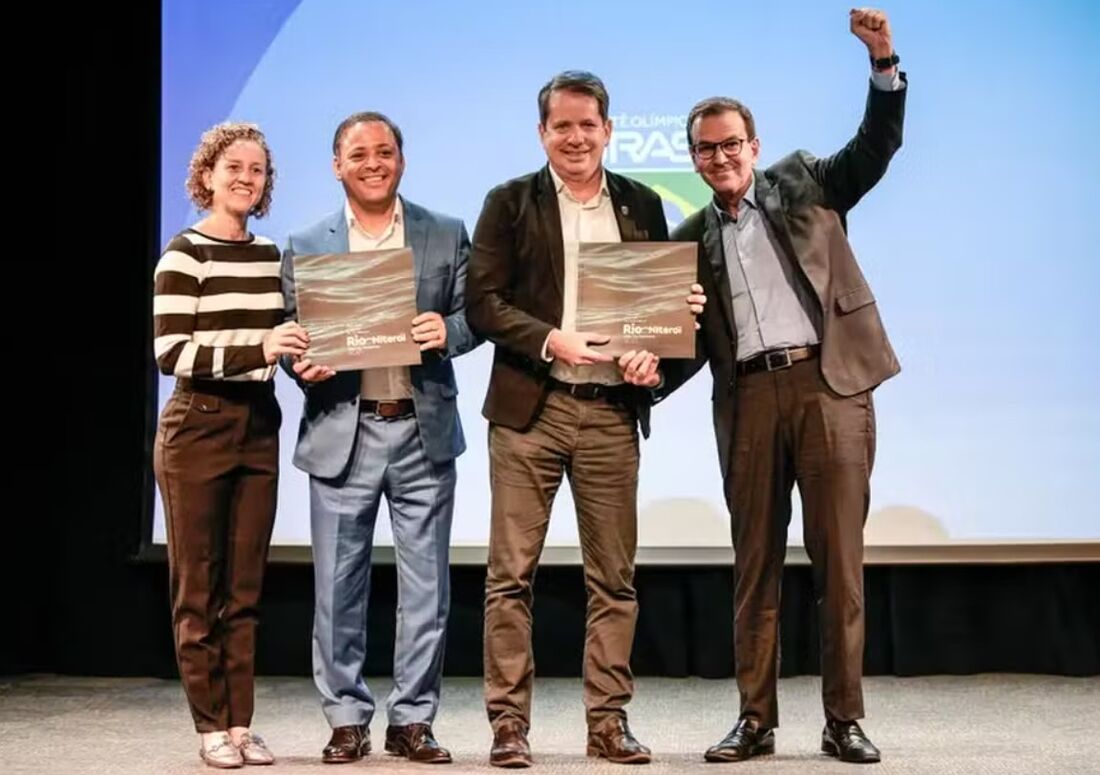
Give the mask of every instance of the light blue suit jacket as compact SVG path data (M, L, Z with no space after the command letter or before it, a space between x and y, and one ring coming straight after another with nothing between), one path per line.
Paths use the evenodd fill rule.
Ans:
M457 388L451 359L473 349L482 341L471 333L465 318L465 282L470 243L462 221L430 211L403 199L405 243L414 253L417 312L436 311L444 317L447 331L446 351L429 350L422 354L422 365L410 368L417 422L424 449L433 462L442 463L454 459L466 449L464 437L456 405ZM340 372L326 381L308 385L295 378L289 359L282 359L282 367L300 384L306 396L293 463L299 468L319 478L335 478L344 471L351 456L357 434L361 372ZM282 261L282 289L285 299L287 320L298 318L293 266L293 255L349 252L349 242L344 208L289 237Z

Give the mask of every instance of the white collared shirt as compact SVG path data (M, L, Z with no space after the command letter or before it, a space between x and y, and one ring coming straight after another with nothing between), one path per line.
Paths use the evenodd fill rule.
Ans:
M360 251L402 248L406 246L405 241L404 216L402 202L398 197L395 206L392 219L380 235L375 236L367 232L357 220L349 203L345 201L345 220L348 231L349 251ZM391 400L412 397L412 386L409 368L405 366L394 366L361 370L361 397L370 400Z
M586 202L579 202L551 166L550 171L556 189L562 230L564 263L562 320L560 329L564 332L576 332L579 242L621 242L621 237L607 183L606 172L601 172L601 186L598 194ZM555 360L551 367L551 375L560 381L576 383L620 384L623 380L615 362L572 367Z

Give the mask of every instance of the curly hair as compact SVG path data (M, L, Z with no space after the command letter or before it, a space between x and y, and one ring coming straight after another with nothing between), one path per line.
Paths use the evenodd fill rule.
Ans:
M191 158L185 187L189 197L199 210L209 210L212 205L213 194L206 186L203 179L205 173L213 170L218 158L235 142L243 140L257 143L266 155L266 176L263 193L249 214L262 218L270 208L275 177L275 171L270 150L263 134L257 125L248 123L225 122L216 125L204 132Z

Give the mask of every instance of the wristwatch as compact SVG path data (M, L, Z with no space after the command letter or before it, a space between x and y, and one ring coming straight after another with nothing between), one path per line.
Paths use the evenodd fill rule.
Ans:
M901 60L895 51L889 57L877 58L870 56L872 68L877 71L885 71L897 65Z

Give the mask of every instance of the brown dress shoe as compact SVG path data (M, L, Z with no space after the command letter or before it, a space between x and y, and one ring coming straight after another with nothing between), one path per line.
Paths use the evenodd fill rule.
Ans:
M366 725L348 725L334 728L330 740L323 750L321 759L325 763L346 763L358 761L370 752L371 747L368 729Z
M531 766L532 758L529 744L526 735L526 729L520 722L506 722L495 730L493 743L490 754L490 765L507 768L523 768Z
M734 762L746 760L754 756L772 754L775 750L775 738L773 729L761 727L755 717L741 717L724 739L706 751L703 758L708 762Z
M384 748L390 754L404 757L415 762L435 764L450 763L452 759L450 752L444 748L434 739L430 725L425 723L416 723L403 726L387 726Z
M625 719L616 718L594 729L589 729L586 752L588 756L605 758L611 762L623 764L645 764L651 762L651 751L637 740L630 731Z

